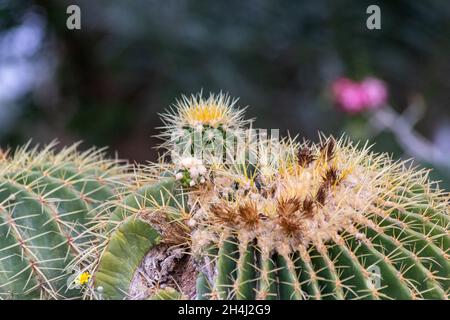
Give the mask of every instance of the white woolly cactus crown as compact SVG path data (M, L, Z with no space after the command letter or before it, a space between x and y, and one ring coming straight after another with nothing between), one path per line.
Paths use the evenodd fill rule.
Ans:
M217 147L227 155L238 150L244 157L212 157L210 152L196 154L189 145L187 154L172 153L172 161L164 160L145 169L153 184L134 196L138 206L123 205L124 216L137 217L159 233L161 244L172 244L165 252L170 261L183 261L185 254L189 262L183 262L180 283L171 283L171 287L178 287L183 295L190 298L227 299L364 299L391 299L448 298L450 273L449 252L449 195L430 182L426 171L409 167L408 162L394 161L385 154L372 153L367 143L361 147L344 138L322 137L319 143L301 142L288 138L280 140L259 136L256 141L246 141L242 147L223 147L220 140L208 139L201 145L202 151ZM205 99L200 95L182 99L171 113L163 116L166 131L160 136L167 139L162 146L170 151L176 148L180 137L173 134L178 128L204 132L205 128L219 129L235 138L252 136L242 131L251 123L244 120L242 112L228 96L220 94ZM144 285L152 293L170 283L160 274L171 275L171 270L160 270L158 279ZM153 249L144 253L154 263L158 256ZM184 249L175 257L170 254L174 247ZM109 263L100 263L100 270L110 270ZM184 279L197 278L195 286ZM135 266L145 273L145 263ZM122 296L111 290L110 297ZM111 284L103 279L96 284Z

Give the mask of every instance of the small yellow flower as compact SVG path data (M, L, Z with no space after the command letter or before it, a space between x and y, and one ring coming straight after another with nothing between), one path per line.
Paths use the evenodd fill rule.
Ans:
M80 274L77 280L77 282L79 285L83 285L87 283L88 283L88 282L91 277L90 273L88 272L82 272L84 273Z

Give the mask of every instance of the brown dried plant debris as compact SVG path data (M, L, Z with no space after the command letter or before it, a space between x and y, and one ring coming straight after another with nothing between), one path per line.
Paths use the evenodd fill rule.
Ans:
M311 217L314 213L314 202L311 198L307 196L303 201L302 204L302 213L303 213L305 217Z
M183 244L188 242L189 236L189 228L184 224L182 220L172 220L168 217L166 212L162 209L155 211L151 210L140 214L140 218L147 222L159 232L162 236L162 243L172 245L178 245Z
M285 200L287 199L278 200L278 211L280 215L285 216L289 216L293 214L300 209L301 203L301 201L297 198L292 198Z
M253 227L259 222L259 216L256 202L252 201L246 201L243 205L239 206L238 211L240 217L246 226Z
M336 185L340 182L340 179L338 170L334 167L329 167L331 168L328 168L323 177L323 181L324 185L330 187Z
M216 203L210 205L210 211L219 221L220 222L228 224L234 224L238 222L237 217L238 219L237 211L233 208L232 208L225 203Z
M305 167L311 163L316 160L316 156L314 155L312 151L309 147L306 146L301 148L298 154L298 162L300 166Z
M335 155L336 142L334 138L330 137L332 138L327 139L320 147L320 149L322 156L326 159L324 160L329 161L333 159Z
M195 286L197 274L198 273L193 259L190 255L186 253L184 248L176 247L172 247L164 244L156 247L149 251L135 274L130 287L129 295L130 299L144 299L149 297L158 289L162 289L167 287L171 287L179 291L185 296L190 299L195 298Z

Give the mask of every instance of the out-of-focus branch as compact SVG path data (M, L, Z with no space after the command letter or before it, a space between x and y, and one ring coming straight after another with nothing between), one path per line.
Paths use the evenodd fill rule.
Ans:
M413 127L417 121L417 117L414 117L413 123L405 115L400 115L387 105L386 107L374 110L369 118L370 125L376 129L381 130L389 130L394 136L397 141L408 154L426 163L429 163L436 166L450 168L450 155L437 147L430 141L415 131Z
M332 96L336 106L341 110L349 114L356 114L362 112L369 112L368 122L371 136L377 135L382 131L390 131L406 153L423 162L438 167L450 169L450 152L446 151L424 137L414 130L415 125L422 117L426 109L423 100L420 95L415 97L407 110L403 114L399 114L387 104L388 98L388 89L385 82L375 77L367 77L360 81L355 81L345 77L342 77L335 80L331 87Z

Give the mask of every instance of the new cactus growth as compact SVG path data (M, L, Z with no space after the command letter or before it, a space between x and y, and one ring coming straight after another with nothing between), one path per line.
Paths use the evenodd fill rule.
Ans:
M116 161L104 159L102 150L93 149L82 153L76 151L76 145L64 149L58 153L53 151L54 143L40 151L36 148L31 149L27 146L19 149L12 154L2 153L0 160L0 299L56 299L81 297L81 287L88 283L91 275L83 270L72 271L67 268L70 262L99 241L98 235L90 231L101 218L99 212L107 212L103 208L104 204L114 196L117 188L122 186L127 168Z
M178 108L165 116L166 130L162 137L171 138L162 144L172 156L172 160L150 165L144 172L146 180L138 182L139 190L128 195L126 200L118 203L114 216L117 223L102 246L101 257L92 270L96 270L94 286L102 290L102 298L113 299L140 297L207 299L447 299L450 287L449 234L449 195L428 181L427 172L409 167L406 162L395 162L386 155L373 153L367 145L360 147L343 138L321 137L320 143L298 142L294 139L287 138L277 142L262 136L256 142L246 141L242 157L231 158L217 157L202 142L201 159L190 144L180 144L186 153L179 154L180 136L172 137L176 129L219 128L225 137L230 132L233 139L239 139L239 131L251 123L242 119L242 112L221 95L205 99L198 96L183 99ZM218 148L228 153L234 148ZM119 261L129 261L126 267ZM212 146L220 145L216 139ZM180 295L172 293L176 288Z

